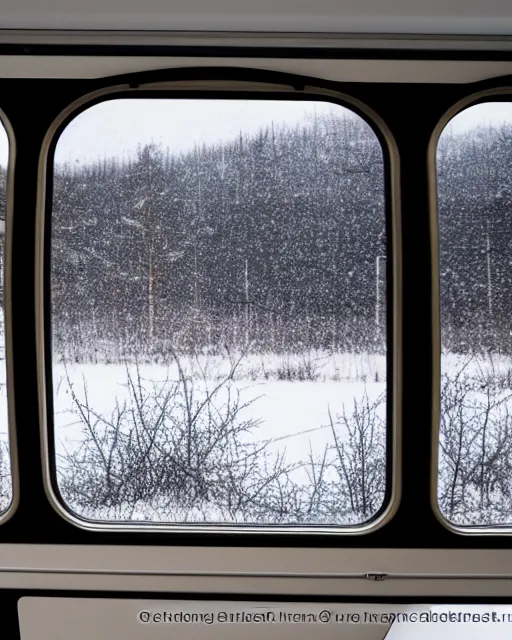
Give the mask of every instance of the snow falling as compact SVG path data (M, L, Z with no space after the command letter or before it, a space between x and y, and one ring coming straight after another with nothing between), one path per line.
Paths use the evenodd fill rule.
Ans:
M146 521L292 525L339 525L366 522L383 506L385 484L386 262L383 153L375 134L361 119L339 107L289 124L277 122L248 133L243 128L235 138L176 152L152 141L141 145L131 158L56 166L52 235L52 277L55 426L60 491L71 508L82 517ZM286 103L276 103L276 112L286 113Z
M80 517L96 520L275 525L355 525L372 520L384 505L386 469L386 274L390 267L386 249L383 152L376 135L363 120L338 106L286 120L286 103L276 103L276 122L244 128L243 117L237 134L184 148L147 139L132 153L56 163L54 177L51 274L54 428L59 491L68 507ZM512 295L511 269L512 124L442 135L438 152L443 368L439 485L440 508L449 520L460 525L511 524L512 414L512 372L510 367ZM1 462L4 505L8 505L9 475L5 454ZM205 108L203 128L217 126Z

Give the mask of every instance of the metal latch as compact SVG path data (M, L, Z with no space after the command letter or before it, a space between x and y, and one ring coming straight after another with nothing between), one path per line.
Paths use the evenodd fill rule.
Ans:
M374 572L372 573L367 573L365 577L366 577L367 580L376 581L383 581L388 577L387 573Z

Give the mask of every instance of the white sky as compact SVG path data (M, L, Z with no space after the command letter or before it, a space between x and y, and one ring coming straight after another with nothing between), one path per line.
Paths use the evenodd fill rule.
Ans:
M85 163L104 157L120 157L132 155L139 145L152 141L160 143L172 151L182 151L192 149L197 144L206 144L235 139L241 132L251 134L272 123L293 125L314 114L346 111L337 105L325 102L285 101L254 100L250 101L234 100L123 99L104 102L89 108L74 119L63 132L56 147L56 163L67 161ZM468 108L454 118L448 126L454 132L466 130L482 124L512 123L512 103L488 103Z
M67 161L85 163L105 157L127 157L135 152L138 145L154 141L175 152L190 150L197 144L207 144L236 139L240 133L249 134L256 133L261 127L280 124L293 125L316 113L340 112L341 107L323 102L287 101L198 100L160 99L120 99L101 103L88 109L75 118L62 133L56 148L55 159L57 163Z
M223 140L235 139L241 131L245 133L256 133L259 128L273 123L293 125L316 113L340 112L341 107L330 103L295 101L275 101L144 99L124 99L103 102L88 109L75 118L63 132L56 147L56 162L67 162L85 163L105 157L132 155L139 145L153 141L158 142L174 151L181 151L193 148L196 144L213 143ZM446 131L460 132L482 124L512 123L512 103L491 103L472 106L454 117L447 126ZM0 165L6 166L8 157L8 140L4 128L0 125Z
M445 129L446 133L450 130L455 133L470 129L480 125L488 125L490 124L498 126L504 123L512 124L512 102L489 102L469 107L458 114L451 120Z

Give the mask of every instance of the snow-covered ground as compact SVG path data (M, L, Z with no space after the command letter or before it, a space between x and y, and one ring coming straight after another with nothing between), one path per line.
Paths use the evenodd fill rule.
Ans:
M314 453L322 453L327 445L332 445L333 441L329 418L329 410L334 418L345 409L350 413L355 400L361 400L366 391L370 400L374 400L386 390L386 356L363 354L338 354L330 358L317 354L318 380L279 380L276 372L286 365L292 371L300 370L303 360L301 356L251 356L240 362L231 381L226 382L226 389L239 393L242 404L250 403L240 415L241 419L254 419L258 424L252 435L258 440L273 440L281 451L286 450L289 459L299 460L308 455L311 447ZM84 400L86 389L89 403L96 413L107 416L128 397L127 373L135 377L138 369L133 365L67 365L57 364L53 367L56 453L69 452L80 439L80 427L69 388L70 382L80 400ZM181 362L199 393L211 392L230 373L233 360L205 356L198 361ZM179 380L178 366L144 365L139 368L140 377L148 384ZM225 400L224 390L217 395L216 402L222 405ZM383 419L386 406L383 402L381 409Z
M0 512L6 510L11 502L12 498L12 488L10 464L9 451L8 417L6 376L5 346L3 330L3 311L0 307Z
M444 352L441 358L441 372L455 378L457 373L463 371L467 375L479 375L492 373L501 376L505 379L511 375L511 386L512 384L512 357L505 355L497 355L493 354L487 355L464 355Z
M263 354L246 356L242 358L202 355L196 358L181 358L180 364L193 392L200 398L220 387L212 400L220 410L226 405L230 393L231 402L237 395L241 404L246 405L239 414L240 420L252 420L254 426L248 438L252 441L269 441L272 455L285 454L288 464L306 463L311 454L317 461L328 448L334 445L330 416L335 420L345 410L350 415L355 401L360 402L366 394L371 402L383 397L386 390L386 359L385 355L311 352L306 354ZM70 384L80 403L86 400L95 414L108 418L116 408L129 399L126 377L139 375L146 389L179 380L179 369L175 362L167 366L159 364L143 365L72 364L64 365L56 359L53 370L55 421L55 441L58 458L57 465L61 464L61 455L73 452L84 439L84 429L71 393ZM512 360L506 357L474 357L444 354L442 358L442 372L452 378L462 370L465 377L493 375L506 395L510 394L512 375ZM8 443L5 361L0 360L0 443ZM378 406L378 415L384 422L386 406L384 401ZM512 398L506 402L512 410ZM472 392L476 399L480 392Z
M227 378L237 363L233 376L225 385L240 394L241 402L250 404L244 411L243 417L258 420L257 435L263 440L271 439L299 455L309 450L309 443L319 451L332 442L329 419L329 410L334 417L344 410L350 411L355 400L360 401L366 392L370 400L375 400L386 391L386 359L385 355L344 353L332 355L317 353L308 356L298 355L283 356L272 354L247 356L240 361L216 356L205 356L180 362L185 371L195 383L197 390L210 391ZM53 366L53 376L56 444L59 452L63 443L71 443L80 437L80 430L69 388L71 382L78 397L84 401L86 388L90 406L99 414L106 416L111 414L116 404L128 398L127 375L136 376L136 365L76 364L65 365L58 363ZM489 358L463 356L448 354L442 357L442 371L452 376L463 369L466 375L478 375L491 372L503 379L505 387L508 376L512 376L512 360L504 356ZM179 380L177 365L142 365L138 370L143 381L148 384ZM6 433L5 368L0 366L0 433L6 438ZM314 379L285 379L283 371L298 372L303 370L306 361ZM384 419L385 403L380 406L380 415ZM224 398L220 392L219 403Z
M382 355L310 353L306 355L255 355L231 358L217 356L181 357L167 366L159 365L54 364L53 377L57 466L61 478L67 475L69 461L84 441L92 442L94 451L98 451L98 442L104 449L105 459L110 457L110 443L103 439L107 431L114 433L117 424L127 438L136 420L140 427L129 438L141 432L139 416L152 414L145 423L158 424L153 409L164 401L158 389L179 389L172 397L165 420L166 429L175 425L184 429L187 418L185 395L189 396L193 414L203 401L209 398L207 407L197 424L216 440L221 432L215 430L227 414L235 415L235 425L251 422L251 430L239 434L239 442L260 447L265 443L265 455L258 453L258 462L263 474L279 460L288 468L289 478L300 485L311 485L311 460L317 466L322 459L329 465L337 460L336 445L348 437L340 417L344 413L351 417L355 403L379 401L377 412L381 427L385 424L386 357ZM169 509L157 507L158 503L143 503L130 513L130 519L161 519ZM129 389L128 380L143 387L141 411ZM84 415L88 416L97 436L97 442L85 428ZM334 470L329 467L324 471L326 482L337 482ZM119 421L120 411L125 412L126 407L137 410L135 417L126 415ZM101 517L102 510L95 507L91 518ZM116 449L115 460L127 455ZM173 509L173 518L181 519L180 515ZM117 517L109 512L103 517ZM189 510L183 518L190 519Z

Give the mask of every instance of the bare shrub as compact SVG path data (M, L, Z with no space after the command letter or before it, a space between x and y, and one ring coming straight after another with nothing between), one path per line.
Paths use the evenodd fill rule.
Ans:
M274 441L258 439L256 431L259 424L250 411L253 401L243 402L237 389L231 384L239 362L234 363L228 374L210 387L207 366L197 360L192 370L186 370L176 355L177 376L158 382L143 380L139 367L126 369L126 400L117 401L110 417L100 413L91 406L85 379L80 394L68 374L67 381L74 413L82 428L80 443L63 454L60 465L59 486L65 500L78 514L85 517L127 520L230 522L265 524L339 525L362 522L371 518L382 506L385 482L385 428L379 412L384 396L373 402L366 395L335 417L329 411L332 440L321 454L314 454L311 445L307 459L289 464L284 451L276 449Z
M471 524L505 524L510 522L510 510L512 506L512 486L510 480L512 469L512 419L509 406L512 394L504 384L503 375L497 371L491 359L482 360L471 357L455 374L445 374L442 379L440 429L440 464L438 498L441 510L450 521L460 525Z
M288 486L286 510L294 515L295 523L335 525L359 524L369 520L382 508L385 490L386 471L385 422L378 414L385 401L384 394L372 402L365 392L362 398L354 400L351 410L344 408L334 417L329 409L330 428L333 440L321 454L314 456L312 448L303 466L307 477L302 483L292 482Z
M75 413L79 419L82 430L81 444L74 450L64 454L61 463L60 489L67 502L83 515L100 512L121 514L122 519L136 519L150 505L154 505L160 519L175 520L236 521L259 520L269 518L268 496L280 490L280 484L289 472L283 456L271 456L268 442L254 441L251 436L259 422L250 417L243 417L252 402L242 402L239 394L230 383L234 369L211 389L206 378L200 383L187 372L176 357L178 380L167 379L159 383L143 380L139 369L126 371L128 397L123 403L117 402L111 416L100 415L90 404L85 379L81 398L69 376L67 380Z
M306 350L299 354L294 354L286 353L281 356L275 371L275 376L278 381L298 381L303 382L307 381L316 382L320 377L320 368L319 358L314 356L311 351Z
M374 401L370 401L366 391L360 400L354 399L352 411L348 413L345 408L335 421L329 411L330 421L336 456L333 463L339 480L336 484L339 497L348 504L351 513L361 521L367 520L378 512L383 504L386 475L385 421L379 416L379 409L386 399L381 395Z
M7 443L0 442L0 512L4 512L8 509L12 499L12 486L11 469L9 452L9 448Z

